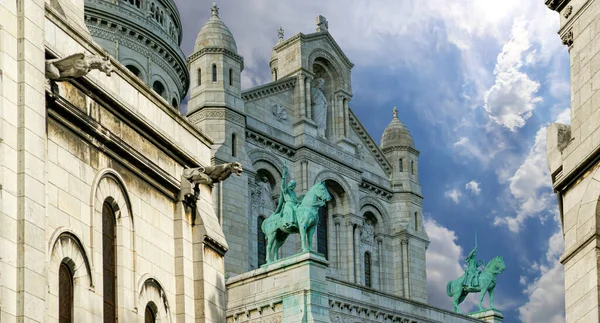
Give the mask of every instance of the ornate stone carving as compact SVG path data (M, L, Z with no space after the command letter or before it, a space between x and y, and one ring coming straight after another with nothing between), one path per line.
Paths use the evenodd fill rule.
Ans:
M320 137L325 138L327 123L327 108L328 106L327 99L324 94L322 89L325 82L325 80L321 78L316 78L311 88L311 103L314 119L317 126L317 132Z
M365 244L374 247L375 245L374 231L374 227L371 221L366 219L362 230L362 237L361 241Z
M572 30L570 30L566 32L564 36L561 37L562 43L567 46L569 47L569 50L573 44L574 39Z
M279 121L283 122L287 120L288 117L288 113L286 108L281 105L277 104L276 104L272 106L272 111L273 115L279 119Z
M236 112L223 108L205 108L188 117L188 118L192 124L195 124L202 121L206 119L214 119L221 120L223 119L237 124L245 128L245 120L244 116Z
M570 6L567 6L563 14L563 16L568 19L571 14L573 10L573 6L572 5L568 5Z
M194 208L197 200L199 199L200 192L198 186L202 184L212 186L214 183L223 181L228 178L231 174L241 175L243 170L241 163L236 162L210 166L184 169L181 181L181 199L183 203L192 208Z
M103 58L93 55L86 55L83 53L77 53L65 58L46 60L45 67L46 71L45 74L48 79L56 81L63 81L81 77L87 75L92 70L96 69L102 71L108 76L110 76L113 69L109 56Z
M379 164L384 170L388 175L391 175L392 169L391 165L384 156L378 145L375 143L366 130L358 120L354 114L351 109L348 109L349 116L349 120L350 124L358 135L361 137L362 141L371 152L372 156L377 160Z

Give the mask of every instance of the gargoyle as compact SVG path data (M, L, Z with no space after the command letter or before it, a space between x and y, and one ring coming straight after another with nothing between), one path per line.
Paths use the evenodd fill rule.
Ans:
M103 58L93 55L86 55L83 53L79 53L72 55L65 58L46 60L46 72L45 74L48 79L56 81L63 81L80 77L87 75L91 70L95 69L99 70L109 76L113 70L112 64L108 56Z
M228 163L211 166L184 169L182 176L181 187L181 192L182 200L188 207L194 207L195 203L199 198L200 192L198 186L201 184L212 186L214 183L223 181L233 174L240 176L243 170L241 162L233 162L232 163Z

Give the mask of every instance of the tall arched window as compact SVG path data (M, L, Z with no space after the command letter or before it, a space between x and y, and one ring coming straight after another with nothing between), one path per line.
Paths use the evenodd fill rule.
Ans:
M149 302L145 309L144 319L144 323L155 323L156 319L156 316L153 309L152 308L150 303Z
M165 92L165 86L159 81L155 81L152 87L155 92L161 96L163 96Z
M173 98L172 101L172 106L177 109L178 107L178 103L176 98Z
M115 215L111 206L108 202L104 202L102 210L102 247L103 269L103 290L104 302L103 306L104 320L105 323L114 323L116 320L116 272L115 249Z
M411 174L413 175L415 174L414 165L414 161L411 161Z
M199 87L202 83L202 76L201 69L198 69L197 72L198 85Z
M232 86L233 84L233 70L231 67L229 70L229 85Z
M237 155L237 137L235 133L233 133L231 137L232 153L232 157L236 157Z
M141 72L136 66L132 65L126 65L126 68L130 71L136 76L139 78L141 74Z
M369 252L365 252L364 257L364 264L365 286L370 287L372 287L371 274L371 255Z
M72 318L73 308L73 276L71 271L69 267L65 263L61 263L59 270L59 323L69 323L73 322Z
M399 160L399 172L403 172L403 160L401 157Z
M418 231L418 226L419 228L418 221L418 214L416 211L414 214L414 223L415 231Z
M323 254L327 260L328 258L327 247L327 216L328 218L327 205L319 208L318 213L319 211L319 216L317 228L317 252Z
M217 68L216 64L213 64L212 67L212 81L215 82L217 81Z
M257 222L257 233L258 237L257 238L257 251L258 261L257 263L258 267L266 263L266 239L265 235L262 230L262 225L265 219L263 216L259 216Z

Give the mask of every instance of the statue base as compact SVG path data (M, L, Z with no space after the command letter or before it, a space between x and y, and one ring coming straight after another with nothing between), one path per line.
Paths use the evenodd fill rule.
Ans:
M229 278L226 283L228 293L227 306L227 320L231 319L235 322L239 321L270 320L274 322L312 322L329 323L329 309L326 273L328 262L322 255L310 252L305 252L276 261L249 272Z
M476 312L469 313L468 316L484 321L482 322L495 323L502 323L503 321L504 316L497 310L491 309L487 309L489 310L485 310Z

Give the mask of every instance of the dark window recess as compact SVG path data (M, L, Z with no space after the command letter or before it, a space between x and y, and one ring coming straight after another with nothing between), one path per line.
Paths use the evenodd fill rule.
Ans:
M257 263L258 267L266 263L266 237L261 228L265 218L261 216L259 216L257 222L257 233L258 237L257 238L258 246L257 251L258 261Z
M403 161L401 157L399 160L399 172L403 172Z
M152 87L155 92L161 96L163 96L165 92L165 88L163 84L159 81L155 81Z
M59 323L72 323L73 303L73 276L69 267L65 263L61 263L59 270Z
M145 307L144 323L155 323L155 314L154 312L151 308L149 304Z
M327 236L328 232L327 231L327 216L328 218L327 206L319 207L318 214L319 212L319 217L317 229L317 252L323 254L327 260L328 258L328 250L327 240L328 240Z
M115 249L115 216L112 208L106 201L103 205L102 214L102 231L103 283L103 288L104 302L103 306L104 320L105 323L114 323L116 320L116 272Z
M365 280L365 286L370 287L372 287L371 274L371 255L369 252L365 252L364 256L364 260Z
M233 71L230 67L229 72L229 85L232 86L233 84Z
M213 64L212 67L212 81L215 82L217 81L217 68L216 64Z
M198 81L198 85L199 87L202 83L202 74L201 69L198 69L197 74Z
M236 157L237 155L237 139L236 134L232 134L231 138L232 152L232 157Z

